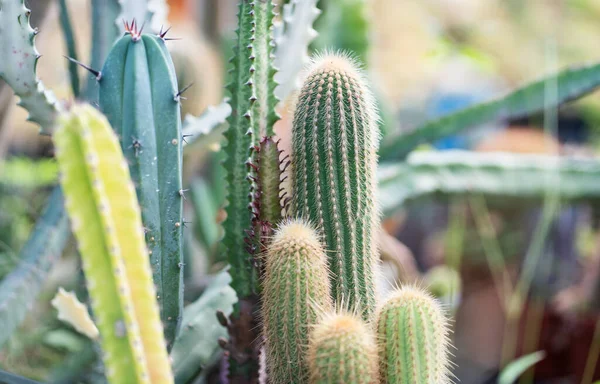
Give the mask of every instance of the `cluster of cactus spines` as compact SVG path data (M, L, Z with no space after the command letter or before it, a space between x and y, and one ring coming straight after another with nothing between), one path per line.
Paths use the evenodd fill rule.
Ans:
M60 117L59 126L54 135L56 154L61 173L61 182L65 195L65 204L82 258L84 271L95 317L102 339L107 378L112 382L167 383L173 381L161 325L144 235L140 211L126 161L120 148L118 140L105 117L88 105L73 106L71 111Z
M343 55L327 53L316 58L309 68L298 98L293 123L292 146L292 170L293 182L292 209L295 215L309 220L323 232L329 257L329 264L332 274L332 291L334 300L339 304L343 298L349 310L358 309L367 320L375 309L375 274L377 258L376 234L379 218L379 211L375 200L378 134L376 111L371 93L361 72L350 58Z
M161 313L161 318L165 326L165 334L170 348L180 324L183 304L183 251L182 232L184 223L182 216L183 199L182 178L182 142L179 97L175 72L162 35L158 36L143 34L133 21L128 27L128 32L115 43L102 69L99 81L99 100L101 109L120 138L122 149L128 161L142 211L142 216Z
M33 229L31 235L20 252L18 266L0 281L0 342L0 346L14 334L14 330L19 326L41 290L48 274L59 259L69 236L69 230L68 219L63 204L63 196L61 190L57 186L51 194L44 212Z
M40 55L35 46L34 41L37 34L37 29L32 29L29 23L30 11L24 4L24 0L0 0L0 53L3 59L0 63L0 78L6 81L20 99L19 104L29 112L28 120L40 125L42 133L48 134L52 132L54 121L59 110L59 106L53 94L45 89L41 81L36 76L36 66Z
M342 313L329 313L311 331L308 352L310 383L315 384L349 383L364 384L374 384L378 382L377 346L372 329L363 321L359 315L353 315L341 312Z
M274 30L275 52L274 64L278 71L274 77L278 84L275 90L275 94L281 101L285 101L292 91L300 87L300 83L299 74L304 66L309 63L308 48L311 41L318 35L312 25L321 12L316 5L318 0L293 0L282 6L282 20L276 24Z
M432 384L445 384L451 382L449 374L449 330L448 321L440 304L424 290L410 286L405 286L395 291L387 300L379 310L377 316L377 337L380 372L380 376L383 382L393 384L411 384L415 383Z
M274 384L287 383L302 383L307 382L308 367L306 357L310 329L318 322L321 313L332 310L327 265L327 258L318 234L309 224L301 220L293 219L282 223L277 229L265 255L265 275L263 283L262 317L267 361L268 379Z
M158 33L164 24L168 14L168 6L166 0L118 0L121 13L113 21L121 28L123 20L139 20L141 24L146 24L153 33ZM121 31L126 33L126 29Z

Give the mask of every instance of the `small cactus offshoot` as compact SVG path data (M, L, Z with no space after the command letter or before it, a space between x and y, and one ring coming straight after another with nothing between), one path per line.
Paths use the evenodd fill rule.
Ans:
M311 331L308 356L310 375L310 384L339 384L343 383L366 384L373 384L378 382L377 359L377 351L374 334L370 328L360 317L348 314L329 314Z
M308 381L307 373L306 350L310 328L316 324L320 313L329 310L332 305L330 296L326 255L319 241L319 237L313 228L301 220L290 220L280 225L267 249L265 259L265 277L263 285L263 298L262 312L266 345L267 369L270 382L275 384L292 383L304 383Z
M451 382L449 375L449 354L448 321L444 312L439 303L426 292L418 288L410 286L405 286L395 291L379 310L377 318L377 336L380 372L380 376L383 382L391 384L446 384Z
M329 266L332 273L332 291L334 300L338 303L344 302L350 310L358 309L367 320L375 309L375 269L378 256L375 237L379 219L377 204L375 199L378 138L377 115L372 95L360 70L350 58L336 54L325 54L316 58L310 66L298 98L293 123L292 146L292 179L293 184L292 209L295 215L309 220L323 233L329 258Z

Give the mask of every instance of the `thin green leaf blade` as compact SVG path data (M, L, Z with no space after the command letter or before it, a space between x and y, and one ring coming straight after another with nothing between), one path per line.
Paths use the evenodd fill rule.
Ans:
M507 365L503 370L500 375L498 381L499 384L512 384L528 369L545 358L547 354L543 351L538 351L521 357Z
M490 121L528 116L548 108L555 108L563 104L580 98L596 90L600 85L600 63L578 68L569 68L562 71L516 89L502 97L466 108L436 120L424 124L411 132L385 141L380 151L380 155L383 160L396 159L402 159L412 150L420 144L433 142L447 136L456 134L465 129L477 126ZM557 97L552 100L546 100L545 95L546 83L555 81L557 86Z

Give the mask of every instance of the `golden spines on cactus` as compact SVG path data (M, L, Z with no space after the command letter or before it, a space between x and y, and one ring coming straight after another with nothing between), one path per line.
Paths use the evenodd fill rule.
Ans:
M327 314L323 320L311 331L308 352L308 357L310 377L310 384L339 384L343 383L364 384L373 384L378 382L377 351L374 334L370 328L360 317L342 313Z
M449 332L448 321L442 307L432 296L422 289L411 286L405 286L396 290L387 300L379 310L377 316L377 335L380 375L382 382L393 384L446 384L451 382L449 368Z
M306 355L309 331L318 321L319 314L331 308L331 303L326 256L317 234L313 228L301 220L289 220L280 225L267 249L265 257L265 277L263 285L263 299L262 310L269 381L275 384L308 382Z
M358 309L366 320L370 317L375 307L375 271L377 259L376 234L379 222L379 212L375 198L378 139L377 113L371 92L362 73L352 59L344 55L327 53L316 58L307 69L304 81L296 103L293 125L292 142L292 209L295 215L309 220L323 233L329 258L329 266L332 273L332 292L334 300L339 304L343 299L349 310Z

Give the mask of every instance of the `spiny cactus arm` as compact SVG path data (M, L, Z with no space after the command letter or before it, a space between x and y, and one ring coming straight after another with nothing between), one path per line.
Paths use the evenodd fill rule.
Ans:
M193 146L198 142L202 142L203 145L209 145L215 143L219 143L222 137L225 122L230 115L232 111L229 101L225 101L216 106L209 106L199 117L187 115L184 120L182 131L184 148L187 146Z
M600 161L591 159L570 159L541 155L521 155L504 153L484 154L465 151L443 151L441 152L416 152L409 156L407 163L381 165L379 172L379 188L381 205L385 214L391 214L401 207L409 200L430 196L441 198L472 193L502 200L516 201L521 200L542 200L547 193L548 188L553 189L565 201L590 200L598 200L600 196Z
M273 41L272 36L273 14L273 0L254 0L250 2L253 28L251 30L251 43L247 46L250 56L249 58L252 64L250 68L250 83L253 92L251 98L251 119L252 131L255 137L255 142L265 136L274 136L273 126L279 118L276 112L276 108L278 101L275 95L275 89L276 85L274 77L276 71L273 65Z
M91 24L92 30L91 38L90 67L97 69L102 67L112 46L117 40L120 34L119 26L123 25L121 20L118 27L115 22L121 10L118 0L91 0ZM96 101L98 98L98 86L96 76L88 76L85 92L86 99L90 101Z
M56 187L50 197L44 212L38 221L26 243L19 254L20 262L16 268L0 282L0 346L8 340L22 321L37 297L48 274L60 257L70 234L67 216L64 209L62 193L59 187Z
M304 383L308 381L308 363L306 356L310 329L317 324L320 314L324 311L330 311L333 307L331 300L328 277L327 259L317 233L310 225L300 220L289 220L280 225L267 249L265 257L265 276L263 284L263 302L262 309L268 376L271 383Z
M154 33L159 33L164 25L165 25L168 14L168 6L166 0L118 0L121 9L121 13L117 17L115 21L117 25L121 28L121 32L125 32L123 25L124 21L129 21L136 20L140 26L146 24L150 31Z
M282 219L282 191L280 186L282 179L281 152L278 148L277 142L271 137L264 137L252 150L250 163L252 186L251 198L252 226L248 233L248 252L255 256L265 252L268 244L273 235L274 226ZM259 259L259 271L262 272Z
M54 96L50 91L46 91L41 81L37 78L36 71L37 60L41 57L34 44L35 37L38 32L30 27L29 20L30 10L25 7L23 0L0 0L0 56L4 59L0 60L0 78L6 81L20 99L19 104L29 112L28 120L39 124L43 133L52 133L54 121L59 110L59 106Z
M375 235L379 225L379 213L375 199L378 134L375 109L372 96L362 74L351 59L343 55L327 54L315 59L308 71L299 95L293 122L292 145L292 208L294 215L311 221L323 233L329 258L329 266L332 272L332 294L337 303L343 302L350 310L359 309L367 319L375 308L375 266L377 255Z
M75 37L70 19L68 7L65 0L59 0L60 14L60 22L67 50L68 56L76 60L78 56L77 54L76 47ZM78 69L78 65L73 61L69 61L69 72L72 91L75 98L79 98L80 88Z
M171 370L166 351L155 293L145 244L140 212L128 169L117 139L106 119L91 106L74 106L72 111L61 118L60 126L54 136L57 157L62 175L61 184L65 193L65 203L83 261L83 266L96 320L101 335L108 380L112 382L148 383L153 382L172 382Z
M285 101L292 91L296 90L301 86L299 78L299 74L304 66L309 63L308 48L311 41L317 36L317 32L313 28L313 24L315 20L321 12L316 6L317 0L294 0L283 5L282 20L277 23L274 34L275 50L274 66L278 71L275 75L275 80L278 84L275 90L275 94L280 101Z
M447 384L451 383L449 376L449 330L447 318L439 303L426 292L418 288L410 286L404 286L393 293L378 311L377 318L377 337L380 373L381 382L393 384L403 384L424 383Z
M385 140L380 151L380 155L383 160L402 159L406 157L408 153L422 143L430 143L450 135L456 134L466 129L478 126L487 122L528 116L547 109L556 108L563 104L580 98L596 90L600 85L600 63L578 68L570 68L518 88L502 97L469 107L441 118L424 124L409 133ZM546 97L546 87L548 82L556 82L557 90L557 97L550 100Z
M227 330L219 322L217 315L218 310L225 316L229 316L233 310L233 306L237 299L235 292L229 285L231 280L229 273L225 270L217 275L199 299L185 308L181 331L176 339L171 355L176 383L186 383L206 367L210 362L214 361L215 357L221 350L218 342L219 338L227 336Z
M102 76L99 82L100 90L100 107L121 139L122 149L128 161L142 211L142 217L153 270L153 275L169 348L171 347L181 320L183 301L182 203L183 197L181 174L182 160L182 141L180 115L174 69L163 40L159 37L141 34L134 29L117 41L110 53L102 70Z
M315 384L342 383L370 384L378 382L378 371L377 348L373 332L359 317L343 313L326 313L321 321L311 331L308 352L310 383Z
M234 55L230 61L233 65L232 72L232 80L228 87L231 97L230 103L232 111L228 119L228 128L224 135L227 141L225 148L226 156L224 167L227 173L226 177L228 194L226 210L227 216L223 224L225 232L223 240L224 249L231 267L232 286L240 299L250 296L254 289L253 285L252 268L247 261L248 257L244 241L245 235L244 231L250 227L251 217L248 211L250 185L247 179L248 174L247 163L250 153L250 149L256 140L251 129L250 118L251 99L253 92L249 82L252 63L247 52L247 47L251 42L252 17L249 1L240 1L238 15L239 22Z

